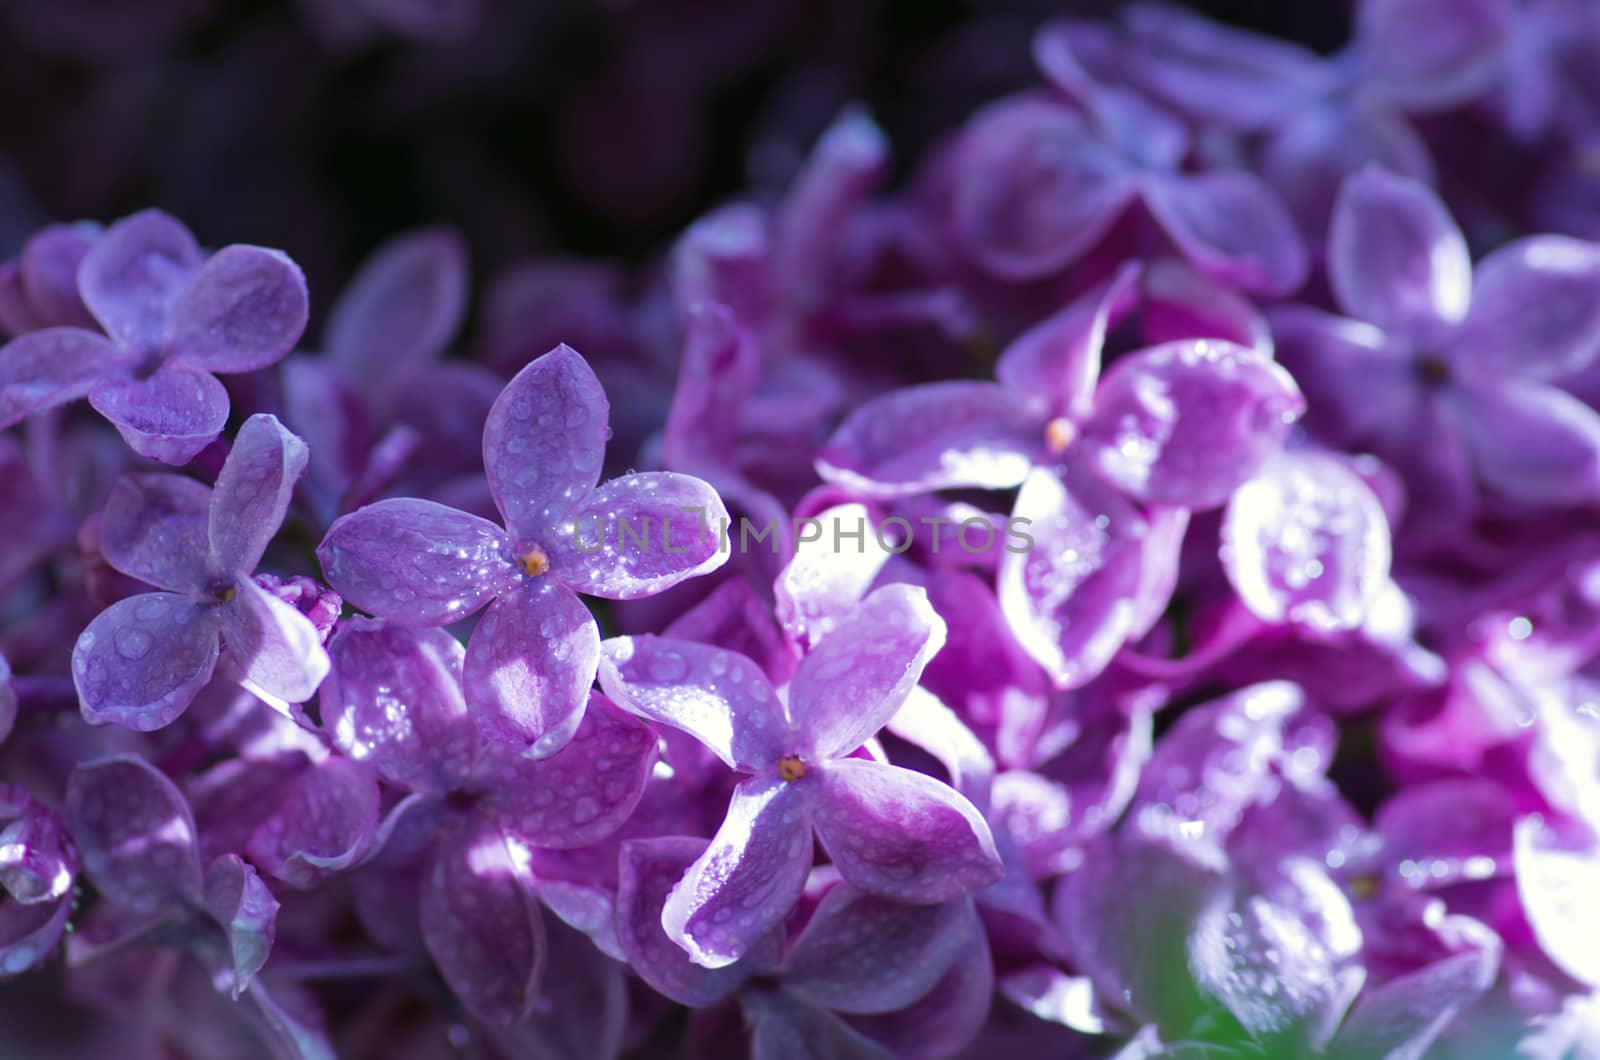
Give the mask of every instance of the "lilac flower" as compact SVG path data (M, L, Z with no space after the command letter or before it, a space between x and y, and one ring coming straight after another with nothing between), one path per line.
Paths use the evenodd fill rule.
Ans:
M95 320L83 303L78 291L77 274L82 260L100 234L98 226L50 225L32 235L27 241L17 259L0 266L0 329L14 337L51 327L94 328Z
M49 959L65 932L74 907L73 890L79 869L78 848L57 812L35 801L24 789L12 784L0 784L0 980L18 975Z
M608 428L606 395L580 355L563 345L535 361L510 382L492 409L483 436L484 469L505 527L433 502L415 499L383 500L337 520L317 550L330 583L351 602L380 617L420 627L455 622L493 601L469 642L464 673L467 696L481 725L502 740L529 746L536 756L548 756L564 746L579 725L597 664L598 630L575 591L618 600L648 596L721 566L728 556L719 546L726 513L715 493L697 478L665 472L628 475L597 486Z
M329 667L318 631L303 614L251 580L251 575L281 523L307 459L306 447L271 416L257 415L244 423L213 491L192 480L169 474L133 475L121 480L107 503L103 543L106 559L118 570L164 590L127 597L103 611L79 637L73 651L72 670L85 717L93 723L113 723L145 731L165 727L183 713L212 676L222 642L242 684L282 708L309 700Z
M783 700L750 659L721 649L655 636L615 638L602 647L600 684L622 706L697 737L731 768L750 775L736 787L723 827L673 891L661 920L670 937L707 968L735 962L795 905L812 862L813 828L844 878L868 892L914 903L939 903L994 882L1001 868L987 824L968 802L932 778L899 767L851 757L900 707L944 639L944 627L920 590L890 585L870 595L800 662Z
M77 273L78 291L106 334L77 327L54 327L27 333L0 350L0 425L8 425L44 410L86 396L139 454L169 464L184 464L220 434L228 416L228 395L212 373L250 372L271 365L290 351L306 324L307 294L299 269L282 253L251 246L231 245L206 259L186 227L159 211L145 211L113 224L85 253Z

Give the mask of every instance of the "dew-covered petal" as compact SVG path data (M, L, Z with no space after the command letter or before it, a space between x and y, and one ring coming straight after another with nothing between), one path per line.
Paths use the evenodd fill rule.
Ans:
M128 358L111 341L93 332L73 327L54 327L27 333L0 347L0 428L8 427L31 415L85 397L102 378L120 376L128 367Z
M678 729L695 737L730 767L755 772L771 765L788 750L786 743L788 724L776 693L760 667L744 655L711 646L665 637L647 636L610 638L600 647L599 684L619 706L652 721Z
M1091 419L1084 424L1082 441L1095 468L1107 480L1143 502L1201 509L1216 507L1281 449L1291 427L1304 410L1305 402L1293 378L1281 366L1244 347L1218 340L1198 340L1162 344L1117 361L1101 381Z
M529 1016L537 999L546 950L544 925L525 865L517 858L491 818L474 816L448 834L437 850L421 891L420 912L424 941L439 970L464 1005L477 1017L495 1025L509 1025Z
M977 114L966 127L956 156L952 207L955 235L965 253L983 269L1005 280L1024 280L1048 275L1069 265L1093 247L1112 226L1137 192L1130 166L1091 133L1077 113L1068 107L1038 99L998 103Z
M1466 240L1437 194L1423 182L1370 166L1348 177L1341 187L1330 226L1328 250L1328 278L1344 312L1416 345L1437 341L1467 317L1472 295L1472 265Z
M1337 456L1298 450L1281 455L1254 478L1242 485L1229 500L1223 521L1221 557L1231 585L1254 614L1268 622L1291 622L1321 633L1360 627L1388 583L1391 554L1390 528L1380 501L1367 484Z
M292 350L306 326L309 299L304 276L298 266L280 251L246 245L230 245L208 258L173 307L165 343L168 353L216 373L252 372L276 363Z
M175 903L199 903L204 889L195 824L188 803L173 782L145 761L134 756L118 756L79 765L68 779L65 802L66 814L83 855L84 867L98 891L107 898L141 912L153 912Z
M70 899L80 865L78 848L67 828L56 811L36 801L23 788L0 782L0 904L7 895L13 902L25 906Z
M317 551L328 583L351 603L379 617L401 624L420 626L446 625L465 617L511 585L516 574L503 531L489 521L434 502L412 498L384 499L341 517L332 524Z
M479 730L466 705L461 683L465 650L457 639L441 629L416 629L353 617L340 622L326 649L332 666L319 694L322 723L338 748L349 757L368 761L384 780L409 791L443 794L463 787L472 775L480 753Z
M259 868L297 889L309 890L329 876L353 867L375 848L379 823L379 791L374 775L365 764L335 757L302 772L276 810L259 825L248 841L247 853Z
M582 355L562 344L524 367L507 385L491 409L483 433L483 464L494 500L515 543L539 546L552 536L598 482L609 432L609 404L600 382Z
M865 504L851 503L831 507L811 518L823 528L817 536L804 535L796 544L795 555L785 566L774 583L775 612L792 642L806 649L820 642L861 601L891 555L875 532L864 531L859 548L836 548L841 533L853 534L859 529L872 526L872 516Z
M1600 987L1600 908L1593 899L1600 886L1600 850L1592 844L1562 842L1562 838L1535 818L1527 818L1517 824L1514 835L1514 868L1522 909L1540 947L1557 966L1581 982Z
M1181 253L1203 272L1253 293L1280 296L1296 291L1305 280L1309 267L1308 252L1289 214L1270 187L1251 173L1221 170L1192 175L1150 175L1144 182L1144 199L1150 211Z
M241 684L280 709L310 700L329 671L329 659L316 626L301 612L246 577L234 583L235 597L216 611L226 651Z
M1463 104L1489 89L1501 72L1516 12L1506 0L1366 0L1358 10L1355 31L1366 74L1377 91L1410 110L1444 109Z
M1497 946L1451 956L1365 992L1325 1053L1329 1060L1367 1060L1376 1056L1389 1060L1421 1060L1442 1030L1460 1013L1485 993L1495 979L1500 955Z
M473 631L464 662L464 684L467 701L481 729L502 742L529 749L534 758L544 758L566 745L579 725L598 664L600 637L594 618L573 591L547 577L528 581L498 598Z
M865 891L902 902L925 905L945 902L999 881L1004 871L988 825L974 806L948 786L922 773L861 759L839 759L821 768L820 790L813 804L817 831L828 854L846 880Z
M1049 470L1037 469L1029 475L1017 497L1011 520L1028 536L1024 547L1001 556L996 593L1011 632L1027 653L1044 668L1059 687L1078 687L1098 675L1132 634L1139 609L1137 601L1144 570L1144 543L1150 536L1149 520L1117 492L1081 475L1070 486Z
M781 924L800 898L813 861L813 835L807 793L800 785L768 777L747 779L735 787L724 822L709 845L674 886L663 908L661 922L669 938L702 967L715 969L734 964L758 945L771 929Z
M662 910L671 891L689 868L707 850L707 840L692 837L668 836L656 838L630 840L623 844L620 855L616 913L618 940L630 966L652 989L681 1004L698 1008L718 1003L739 988L761 962L757 957L711 969L695 963L683 947L672 941L662 927ZM774 964L782 946L781 932L773 931L760 948Z
M597 693L591 693L582 719L570 741L553 755L534 761L520 756L491 774L480 773L477 782L489 789L485 801L499 817L504 832L533 847L566 848L586 846L614 833L638 805L655 760L657 738L650 728Z
M1008 345L995 366L996 377L1023 398L1025 402L1045 415L1065 415L1075 420L1088 413L1100 372L1103 346L1108 328L1132 308L1141 271L1139 263L1127 263L1107 282L1072 301L1063 309L1025 331Z
M821 758L831 758L851 753L886 724L915 687L930 659L943 647L947 626L930 604L925 590L917 586L889 585L875 591L839 620L832 634L813 647L797 669L789 689L790 714L797 735Z
M1022 399L1008 387L991 383L954 381L927 384L894 391L854 409L816 455L817 472L825 479L867 497L896 497L960 487L1003 489L1020 484L1043 443L1043 426L1027 416Z
M894 1012L852 1017L849 1023L897 1056L911 1060L933 1060L960 1054L981 1032L989 1016L995 993L995 967L982 923L974 919L966 956L951 963L939 981L915 1002Z
M266 962L274 943L279 903L253 867L235 854L227 854L216 859L206 870L204 884L204 902L207 914L223 929L231 962L229 986L235 1001L247 989Z
M897 902L841 884L828 891L785 957L783 975L786 987L823 1008L850 1013L879 1013L897 1010L925 995L944 975L951 963L969 954L977 924L971 900L960 898L931 907Z
M121 572L162 589L191 594L203 590L207 574L203 558L208 547L207 523L212 491L198 481L183 476L161 473L135 473L119 477L106 501L101 524L101 551L108 563Z
M442 353L459 330L468 306L469 270L467 248L459 233L448 227L431 227L399 235L376 250L346 285L331 310L324 334L324 347L375 404L382 407L392 394Z
M187 228L170 215L154 209L136 213L110 226L87 251L78 271L78 288L85 304L113 339L121 346L141 351L157 348L165 333L169 312L204 259L200 248Z
M253 572L288 510L296 483L304 472L310 455L304 442L269 414L252 415L240 428L215 484L209 515L210 561L214 571L245 574Z
M828 1011L804 1003L783 992L748 991L740 997L745 1023L750 1032L750 1060L890 1060L893 1054Z
M669 472L646 472L622 476L600 485L572 513L572 526L544 544L551 564L551 575L581 592L603 598L624 600L655 595L683 581L718 569L729 557L722 529L728 522L727 512L715 489L695 476Z
M1600 413L1566 392L1538 381L1514 379L1459 387L1456 391L1455 421L1464 439L1477 480L1497 493L1517 501L1544 506L1591 504L1600 498Z
M145 732L166 726L182 714L211 678L218 654L218 626L215 612L181 595L153 593L125 598L100 613L80 635L73 649L72 672L84 717L94 724L113 723Z
M1409 785L1384 802L1374 817L1373 830L1383 844L1380 854L1386 864L1396 867L1402 883L1425 888L1448 886L1453 883L1497 877L1512 869L1513 839L1517 809L1504 786L1488 778L1462 777L1441 779Z
M167 361L149 379L103 379L89 391L89 403L112 423L130 447L140 455L172 466L185 464L217 438L226 425L230 403L226 389L209 371L178 361Z

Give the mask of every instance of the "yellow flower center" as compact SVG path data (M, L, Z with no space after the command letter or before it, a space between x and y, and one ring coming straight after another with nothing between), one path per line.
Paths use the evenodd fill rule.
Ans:
M800 757L794 754L785 754L777 761L777 771L780 778L786 782L793 782L805 777L807 773L807 767Z
M550 560L546 553L536 547L520 557L518 561L521 568L528 576L541 576L550 569Z
M1048 451L1053 455L1059 455L1065 451L1077 437L1077 429L1071 420L1065 417L1057 417L1050 420L1045 427L1045 441Z

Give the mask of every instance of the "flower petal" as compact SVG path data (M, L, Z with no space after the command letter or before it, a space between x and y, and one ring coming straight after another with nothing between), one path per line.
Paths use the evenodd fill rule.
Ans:
M1553 379L1574 375L1588 367L1600 352L1600 245L1563 236L1545 235L1523 238L1499 249L1480 262L1475 271L1471 310L1460 337L1451 351L1451 359L1487 381L1517 376Z
M834 506L819 513L811 519L823 527L816 537L804 537L797 541L795 555L783 568L774 584L776 614L792 642L807 649L821 641L861 601L892 553L885 549L876 533L864 532L858 550L836 548L842 533L851 535L870 524L873 518L865 505L854 503Z
M564 848L587 846L615 833L638 805L655 760L657 737L646 725L618 709L599 693L592 693L573 738L555 754L537 761L518 756L492 775L479 775L478 782L489 787L486 802L497 814L505 833L535 847Z
M204 587L206 573L202 558L208 546L207 521L212 491L199 482L178 474L124 474L113 486L104 509L101 527L101 550L108 563L121 572L159 588L181 593L196 593Z
M218 858L205 870L204 899L207 913L224 930L231 960L230 983L233 998L236 1002L267 961L274 942L279 904L253 867L233 853Z
M990 829L978 810L946 784L910 770L860 759L839 759L821 768L820 791L813 807L817 831L828 854L845 879L857 887L883 897L923 905L941 903L994 884L1004 873Z
M165 727L181 715L211 678L218 654L218 630L216 614L185 597L162 592L127 597L101 612L80 635L73 649L72 672L84 717L93 724L112 723L145 731Z
M354 617L341 622L327 645L331 668L320 694L321 717L336 746L348 756L368 761L385 781L410 791L443 794L462 788L472 775L481 752L478 728L468 711L462 689L464 646L454 637L439 629L415 629Z
M1478 481L1510 499L1536 505L1557 506L1592 504L1600 497L1600 414L1580 400L1550 385L1527 380L1502 380L1493 385L1461 386L1457 391L1457 421L1471 455L1473 468Z
M1395 433L1398 425L1411 423L1424 389L1409 349L1376 327L1305 306L1289 305L1274 308L1269 318L1276 345L1276 357L1302 388L1307 403L1306 427L1318 437L1345 446L1369 445L1374 439Z
M660 920L669 938L687 951L696 964L713 970L735 963L760 944L769 931L783 922L800 898L813 861L814 843L806 793L800 786L774 778L749 778L735 787L724 822L702 855L691 865L669 895Z
M253 571L282 522L291 501L294 487L308 464L308 451L304 442L288 430L272 415L252 415L239 429L232 448L218 476L211 503L209 520L210 560L215 571L247 574Z
M729 559L723 531L729 517L715 490L700 478L671 472L648 472L622 476L600 485L572 514L572 531L546 543L553 575L580 592L609 599L631 599L655 595L683 581L718 569Z
M254 371L276 363L292 350L305 329L308 312L308 294L304 276L298 266L280 251L245 245L230 245L208 258L172 309L166 341L168 353L213 372L234 373Z
M362 764L336 757L301 772L281 805L259 825L248 841L247 853L259 868L297 889L309 890L328 877L355 865L375 848L379 821L379 790L373 774Z
M1448 957L1365 993L1324 1054L1331 1060L1365 1060L1372 1057L1384 1057L1390 1060L1417 1060L1427 1053L1435 1038L1463 1010L1479 998L1493 984L1500 961L1498 948L1487 948Z
M36 801L22 788L0 782L0 895L8 895L16 904L29 905L52 902L72 895L80 860L76 844L57 812Z
M97 323L82 302L78 289L77 276L82 260L99 235L97 225L86 231L83 225L52 224L46 226L27 239L18 258L21 285L31 311L45 324L94 329Z
M115 426L129 446L139 455L174 466L186 463L217 438L226 425L229 409L228 393L215 377L203 369L177 361L167 361L148 379L104 379L89 390L89 403Z
M483 461L491 492L515 545L549 545L562 523L595 487L601 470L608 433L609 404L599 380L581 354L562 344L527 365L507 385L491 409L483 432Z
M995 991L995 968L985 930L980 922L973 920L966 957L952 962L941 979L915 1002L895 1012L853 1017L849 1023L897 1056L913 1060L934 1060L959 1054L978 1036L989 1016Z
M165 333L169 311L202 263L203 254L190 231L173 217L154 209L136 213L110 226L88 250L78 270L78 287L84 302L112 338L123 347L141 351L157 349Z
M1356 37L1367 67L1366 72L1377 92L1413 110L1445 109L1465 103L1490 88L1502 69L1502 62L1511 37L1515 10L1503 0L1370 0L1361 5L1356 19Z
M1024 332L1008 345L995 366L996 377L1045 415L1066 415L1075 420L1088 413L1099 376L1107 330L1133 307L1141 270L1139 263L1127 263L1112 278Z
M977 924L971 900L960 898L931 907L895 902L839 883L826 894L785 957L783 975L786 987L821 1007L838 1012L879 1013L901 1009L930 991L954 961L968 956Z
M1435 342L1466 318L1471 301L1472 265L1465 238L1436 192L1419 181L1370 166L1348 177L1340 189L1329 232L1328 259L1329 280L1343 311L1418 346Z
M1600 986L1600 911L1592 900L1600 881L1600 851L1592 845L1568 845L1534 818L1519 821L1514 832L1514 855L1517 889L1523 910L1536 941L1551 961L1572 977L1591 986Z
M235 583L236 594L230 603L218 609L220 628L229 659L243 685L281 710L310 700L327 674L330 664L319 633L310 620L297 609L245 578Z
M1223 522L1221 558L1231 584L1251 611L1266 622L1293 622L1320 633L1359 628L1388 583L1392 548L1389 525L1379 499L1358 475L1336 456L1299 450L1282 455L1255 478L1242 485L1229 501Z
M373 253L346 285L332 308L324 332L324 344L329 353L376 406L385 407L390 396L444 351L461 327L468 306L469 266L466 244L459 233L448 227L432 227L409 232L391 239Z
M117 756L79 765L69 777L65 801L66 812L83 855L85 868L101 895L140 912L153 912L175 903L196 903L201 901L203 888L197 833L190 807L174 783L148 763L134 756Z
M817 472L826 480L868 497L897 497L956 487L1003 489L1020 484L1043 442L1042 427L1029 419L1021 399L1005 385L977 382L942 382L899 389L854 409L816 455Z
M1080 443L1103 478L1146 503L1175 505L1198 510L1217 506L1282 448L1291 426L1304 410L1305 402L1292 377L1279 365L1246 348L1216 339L1163 344L1119 360L1106 374L1097 393L1094 414L1084 426Z
M740 440L740 411L756 388L761 372L760 352L738 320L724 306L698 304L689 311L677 383L663 433L662 454L666 467L699 475L735 466L735 448Z
M526 871L509 848L506 839L489 818L471 818L442 841L423 885L420 908L425 945L448 984L472 1013L491 1024L510 1025L529 1015L538 996L546 948L543 920Z
M599 684L618 705L647 719L691 734L732 768L754 772L771 765L786 751L787 721L777 695L762 670L747 657L724 649L677 639L649 635L608 639L600 648Z
M464 684L467 700L481 728L500 741L528 748L534 758L548 757L567 744L580 722L598 664L599 634L594 618L570 589L548 578L539 578L501 595L480 621L469 642L464 665Z
M694 963L684 948L671 940L662 927L662 910L672 889L708 847L705 839L675 836L630 840L622 845L617 893L617 935L629 965L651 988L678 1003L697 1008L715 1004L735 992L762 962L756 958L711 969ZM781 932L775 931L767 936L762 955L775 964L783 946Z
M922 587L891 584L873 592L839 621L832 634L816 645L799 665L790 686L789 707L795 732L808 742L819 758L833 758L851 753L887 723L915 687L930 659L944 646L946 623L933 609Z
M430 501L410 498L381 500L335 520L316 551L329 584L351 603L377 616L401 624L420 626L445 625L468 616L511 585L515 576L503 530L486 520Z
M29 332L0 347L0 428L10 426L29 416L86 396L101 379L120 374L129 361L116 346L102 336L86 330L68 327L57 327Z
M27 972L52 957L72 920L75 904L72 898L64 897L53 902L26 905L15 902L0 902L0 981Z
M1270 187L1251 173L1219 170L1200 174L1147 176L1143 198L1152 214L1183 255L1204 272L1253 293L1280 296L1296 291L1304 282L1309 268L1308 252L1287 211Z
M750 1032L750 1060L813 1060L820 1057L829 1060L891 1060L892 1054L829 1012L801 1002L780 991L747 991L741 998L745 1024Z

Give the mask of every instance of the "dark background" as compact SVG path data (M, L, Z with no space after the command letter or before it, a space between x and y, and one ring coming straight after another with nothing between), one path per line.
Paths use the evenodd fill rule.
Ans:
M891 135L900 178L931 142L986 98L1037 82L1027 51L1030 28L1051 15L1101 17L1115 11L1115 2L1014 0L486 0L474 27L409 36L379 25L342 42L314 30L317 11L380 0L0 0L0 182L0 254L12 254L27 231L50 219L113 218L155 203L183 217L206 243L253 242L285 248L307 269L320 306L356 260L387 235L414 225L447 219L466 231L480 269L531 256L572 255L642 260L708 207L744 189L781 189L810 141L846 101L863 99ZM1348 15L1342 0L1213 0L1189 5L1224 21L1332 51L1348 37ZM447 7L461 0L410 0Z

